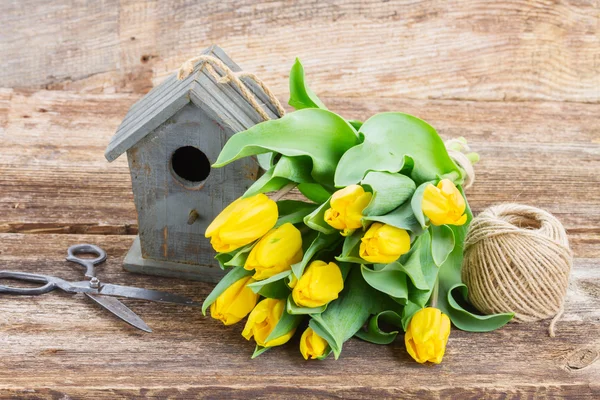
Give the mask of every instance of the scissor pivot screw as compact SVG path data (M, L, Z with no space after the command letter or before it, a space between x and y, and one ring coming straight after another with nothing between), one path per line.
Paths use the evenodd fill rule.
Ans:
M98 278L96 277L92 277L90 281L90 287L93 288L99 288L100 284L100 282Z

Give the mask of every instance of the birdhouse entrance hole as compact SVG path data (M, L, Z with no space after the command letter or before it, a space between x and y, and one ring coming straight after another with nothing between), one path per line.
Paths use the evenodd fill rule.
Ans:
M205 154L197 148L192 146L183 146L174 151L171 157L171 168L175 177L186 186L194 186L205 180L210 175L210 162Z

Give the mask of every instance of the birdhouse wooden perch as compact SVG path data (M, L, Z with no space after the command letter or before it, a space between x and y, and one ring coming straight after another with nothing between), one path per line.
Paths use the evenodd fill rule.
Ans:
M127 151L135 203L138 215L139 233L124 261L124 269L135 272L217 282L223 273L214 259L215 254L204 234L206 227L222 209L244 193L257 177L259 166L254 160L242 159L220 169L210 169L226 141L235 133L249 128L264 119L236 85L217 78L227 74L214 64L209 67L205 60L195 64L191 74L182 80L172 75L132 106L109 144L104 155L111 162ZM279 112L255 81L241 78L268 118L279 118ZM212 46L202 53L216 58L234 73L241 69L217 46Z

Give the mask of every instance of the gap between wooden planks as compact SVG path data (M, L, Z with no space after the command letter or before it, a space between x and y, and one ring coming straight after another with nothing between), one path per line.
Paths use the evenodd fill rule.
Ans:
M128 108L140 96L127 94L81 94L59 91L22 91L0 88L0 232L128 234L136 234L137 224L129 173L125 156L110 164L103 157L105 148ZM600 196L596 189L600 184L600 115L597 104L579 104L560 102L486 102L394 99L388 98L325 98L326 104L348 118L365 119L378 112L395 110L413 114L428 121L446 138L464 136L481 156L481 162L476 165L477 182L467 195L475 212L498 202L519 202L544 208L556 215L571 233L600 234Z
M599 296L600 269L595 259L576 259L565 318L559 325L557 338L549 339L546 334L547 323L513 324L494 332L479 334L453 330L444 362L438 366L423 366L410 361L401 339L388 346L378 346L355 340L347 342L340 360L329 359L323 362L304 362L299 354L297 337L283 347L274 349L255 360L250 360L253 346L240 336L242 325L226 327L195 309L136 301L124 301L154 329L154 334L147 335L123 324L83 297L54 293L32 298L13 296L3 297L0 315L0 395L29 394L45 398L57 398L59 394L77 397L89 391L100 397L121 396L131 397L176 395L184 397L233 395L235 389L238 397L273 396L301 396L309 398L345 396L354 397L458 398L509 395L528 396L563 395L590 400L599 394L595 379L600 372L600 365L591 356L600 349ZM80 272L76 266L63 260L68 245L80 242L93 242L107 250L110 258L99 270L99 276L107 281L180 293L201 300L211 291L211 284L128 274L120 266L132 238L114 235L0 234L2 268L51 273L64 278L77 277ZM596 244L582 243L580 248L593 255Z

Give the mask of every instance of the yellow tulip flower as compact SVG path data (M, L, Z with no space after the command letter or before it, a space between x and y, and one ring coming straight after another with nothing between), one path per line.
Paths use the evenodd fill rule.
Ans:
M291 269L291 265L301 261L303 255L302 246L302 239L300 231L290 223L286 223L281 226L272 230L263 237L252 249L243 267L247 270L255 270L254 279L259 280L263 280L286 270Z
M238 322L249 314L255 306L258 300L259 295L253 292L247 285L256 281L250 277L245 277L235 282L228 288L211 304L210 309L211 316L215 319L221 320L226 325L231 325Z
M406 253L410 250L410 237L406 230L397 228L389 225L376 222L371 225L361 240L359 252L360 257L369 262L386 264L394 262L402 255Z
M301 337L300 342L300 351L305 360L311 359L315 359L324 355L328 345L327 341L322 338L314 332L312 328L308 327L304 332Z
M427 185L424 192L422 203L422 208L423 212L430 220L432 224L437 226L446 224L459 226L465 224L467 220L467 216L465 213L466 203L462 195L453 182L447 179L443 179L438 183L437 187L432 184Z
M278 211L276 203L263 194L258 194L248 198L239 198L226 207L212 222L206 230L205 236L211 239L211 243L216 252L230 252L250 243L261 237L274 227L278 217Z
M333 262L327 263L320 261L313 261L309 266L293 288L292 295L294 301L297 305L302 307L313 308L322 306L337 298L344 286L343 278L339 267Z
M266 340L281 318L285 309L286 300L278 299L265 298L257 304L255 308L251 311L243 331L241 335L249 341L253 336L257 344L263 347L271 347L281 345L285 343L292 337L295 332L295 328L281 337L273 339L267 342Z
M430 362L438 364L442 361L450 332L451 326L449 317L436 308L429 307L420 310L414 314L408 326L405 336L405 344L408 352L414 360L420 363Z
M332 196L330 203L330 208L324 213L324 218L327 223L334 228L340 230L343 236L348 236L355 230L362 227L361 219L363 217L362 213L372 199L372 193L364 191L363 187L359 185L350 185L343 189L336 191Z

